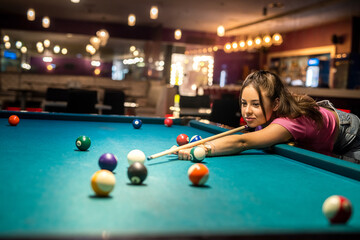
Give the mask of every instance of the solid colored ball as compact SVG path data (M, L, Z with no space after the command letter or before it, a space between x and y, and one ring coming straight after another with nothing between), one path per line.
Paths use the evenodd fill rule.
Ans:
M192 148L190 152L190 160L196 162L200 162L204 160L206 156L206 152L204 148L198 146L193 148Z
M164 120L164 124L168 127L171 127L173 124L173 120L169 118L167 118Z
M77 138L75 143L77 148L82 151L86 151L90 146L91 145L91 141L89 137L85 136L80 136Z
M352 206L350 201L346 198L342 196L337 195L333 195L329 197L324 201L322 208L323 213L330 222L331 223L346 223L349 219L351 217L352 211Z
M140 150L135 149L135 150L130 151L127 156L128 161L129 165L131 165L136 162L139 162L143 164L145 162L146 158L145 154Z
M11 126L15 126L18 125L18 124L20 120L18 116L16 115L11 115L8 119L8 121Z
M142 124L142 121L139 119L134 119L132 123L133 127L136 129L137 129L141 128Z
M204 164L198 163L194 164L188 169L188 175L191 182L195 185L203 185L205 184L209 177L209 171L207 167Z
M101 155L98 162L101 169L103 169L107 170L112 171L116 168L118 160L116 156L114 154L110 153L106 153L102 155Z
M198 135L194 135L190 140L190 143L198 141L202 139L202 137Z
M116 181L115 177L113 173L107 170L100 170L96 172L95 172L92 177L91 180L91 184L92 188L97 196L108 196L108 195L113 189L115 185Z
M185 134L180 134L179 136L178 134L176 141L179 146L185 145L185 144L189 143L189 137Z
M131 164L127 171L128 177L132 184L140 185L146 178L147 176L147 169L143 164L139 162L134 162L136 163Z

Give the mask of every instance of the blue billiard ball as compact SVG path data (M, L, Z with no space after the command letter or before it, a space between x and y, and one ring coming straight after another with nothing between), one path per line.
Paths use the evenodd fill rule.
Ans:
M137 129L141 128L142 124L142 121L139 119L134 119L132 123L133 127L136 129Z
M101 155L98 162L101 169L105 169L111 171L112 171L116 168L117 164L117 158L114 154L110 153L106 153L102 155Z
M190 143L198 141L202 139L202 137L198 135L194 135L190 140Z

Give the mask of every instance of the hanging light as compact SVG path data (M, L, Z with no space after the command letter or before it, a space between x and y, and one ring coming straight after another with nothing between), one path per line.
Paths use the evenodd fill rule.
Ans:
M106 45L109 38L109 34L107 30L105 29L100 29L100 30L96 32L96 36L98 37L100 41L100 45L103 46L105 46ZM93 41L96 41L96 39L93 39ZM90 40L91 42L91 39Z
M253 42L252 38L250 36L246 41L247 48L250 48L248 49L253 48L254 43Z
M235 52L239 50L238 47L238 43L239 42L235 41L233 42L232 42L231 46L233 51Z
M98 50L100 46L100 42L101 42L99 38L95 36L94 36L90 38L90 42L94 47L94 48Z
M61 49L59 45L55 45L53 49L54 53L56 53L56 54L60 52L60 48Z
M42 22L42 26L45 28L49 28L50 26L50 20L48 16L44 16L46 17L43 17Z
M30 21L34 21L35 19L35 10L33 8L29 8L27 12L27 19Z
M5 42L9 42L10 40L9 36L8 35L4 35L3 40Z
M61 53L64 55L66 55L68 52L67 48L62 48Z
M16 41L15 45L17 49L20 49L22 46L22 42L20 41Z
M136 16L133 14L129 14L128 17L128 25L131 26L135 26L136 20Z
M227 43L224 45L224 49L225 53L229 53L232 52L232 47L231 43Z
M27 47L26 46L22 46L20 50L21 52L21 53L25 54L27 51Z
M6 49L10 49L11 47L11 43L9 42L5 42L5 47Z
M270 47L272 44L271 39L272 39L270 35L268 35L268 34L264 36L263 39L263 46L266 47Z
M42 46L37 46L37 49L38 53L42 53L44 51L44 47L41 45Z
M45 39L44 42L44 47L47 48L49 47L51 42L49 41L51 40Z
M150 18L153 19L157 19L158 17L158 7L156 6L152 6L150 10Z
M255 46L254 44L255 48L260 48L262 45L262 38L258 36L258 38L257 36L254 40Z
M174 33L174 37L176 40L180 40L182 36L182 33L180 29L176 29Z
M225 29L221 24L217 29L217 34L219 37L223 37L225 34Z
M239 50L242 51L246 50L246 44L244 40L240 40L242 41L239 41Z
M283 40L281 35L279 33L275 33L272 38L272 41L274 45L278 45L282 44Z

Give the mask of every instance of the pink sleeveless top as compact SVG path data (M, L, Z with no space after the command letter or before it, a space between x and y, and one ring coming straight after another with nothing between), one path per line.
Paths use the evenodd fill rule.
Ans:
M328 155L331 155L335 141L336 127L336 119L332 112L324 108L320 107L319 109L323 117L323 127L320 129L317 128L315 121L307 117L303 116L295 119L285 118L278 118L273 120L271 124L278 124L286 128L290 132L294 139L298 147L304 148L313 151L321 153Z

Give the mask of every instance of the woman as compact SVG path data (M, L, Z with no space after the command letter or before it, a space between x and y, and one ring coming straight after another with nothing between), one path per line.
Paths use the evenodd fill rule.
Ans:
M244 81L240 95L241 114L249 127L257 129L256 131L239 135L231 135L214 140L201 146L205 148L208 156L214 156L235 154L250 149L266 148L279 143L284 143L295 140L296 146L321 153L334 156L334 155L346 160L358 163L360 162L360 130L359 132L360 121L358 117L352 114L336 110L329 101L324 101L317 103L311 98L305 95L298 95L290 93L277 75L267 71L258 71L250 74ZM184 149L177 153L179 159L187 160L190 159L190 149Z

